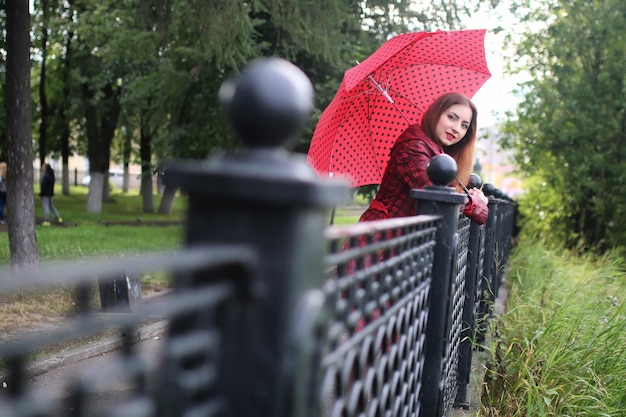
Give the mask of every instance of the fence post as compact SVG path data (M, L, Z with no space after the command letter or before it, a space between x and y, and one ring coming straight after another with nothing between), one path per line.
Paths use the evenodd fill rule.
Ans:
M470 381L472 357L472 351L476 326L476 316L478 312L481 288L481 283L482 265L484 257L484 226L471 221L468 248L467 267L465 281L465 300L463 308L463 324L461 334L461 342L459 350L459 358L457 380L457 391L453 406L465 409L469 409L469 404L467 400L467 386Z
M484 260L480 285L481 285L481 298L476 320L477 322L476 342L480 344L484 342L486 336L488 321L492 314L497 293L497 289L495 288L497 276L497 238L499 204L497 199L490 195L490 190L494 187L487 182L483 187L483 191L489 200L489 214L488 219L484 226L485 227L484 254Z
M495 241L496 245L495 254L497 260L494 289L496 298L501 285L504 272L503 266L506 265L508 254L512 244L513 224L514 218L512 215L512 199L501 190L490 184L485 193L486 195L493 196L495 202L497 203L498 209L497 225Z
M456 162L449 155L443 154L431 159L427 172L434 185L420 190L412 190L409 195L417 201L417 214L437 214L443 217L442 226L437 232L433 263L432 281L429 299L429 310L426 331L425 355L420 400L420 417L438 417L442 415L444 406L443 402L446 383L444 373L444 357L450 319L450 305L453 265L458 237L457 231L460 206L466 202L466 196L456 192L454 188L448 186L456 176L457 170Z
M350 195L348 185L324 183L306 163L303 155L290 154L282 147L295 138L310 115L313 101L313 90L310 81L298 68L284 60L275 58L253 62L238 77L223 84L220 94L227 116L245 146L239 152L211 159L203 163L174 166L164 174L165 185L180 187L188 197L188 220L185 240L187 247L215 243L249 244L257 251L259 262L256 279L262 290L258 302L241 307L240 333L221 358L222 370L229 369L221 383L221 390L227 399L228 416L290 416L298 404L288 403L293 397L293 363L297 348L289 337L297 319L294 314L307 291L320 291L324 274L321 260L326 250L323 232L328 222L328 214L332 206L348 200ZM203 284L200 278L181 278L174 287L181 292Z

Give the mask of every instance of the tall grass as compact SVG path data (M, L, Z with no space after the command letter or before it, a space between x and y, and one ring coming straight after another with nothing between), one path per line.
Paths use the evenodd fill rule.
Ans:
M599 259L563 251L548 250L539 242L525 241L516 246L509 263L508 282L510 286L508 310L500 322L499 335L491 347L491 363L487 372L483 398L484 414L491 416L626 416L626 277L626 264L619 254L610 254Z

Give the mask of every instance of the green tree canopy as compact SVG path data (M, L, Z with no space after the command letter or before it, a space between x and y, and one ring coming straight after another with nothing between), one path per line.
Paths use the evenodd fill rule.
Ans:
M516 118L507 123L508 144L516 150L516 163L529 178L529 192L523 200L523 211L527 221L525 227L534 233L550 232L555 239L571 247L603 249L626 245L626 225L623 221L626 211L626 107L626 3L621 0L552 0L534 3L533 11L521 16L524 21L548 22L542 30L526 33L517 46L517 56L522 65L518 68L531 74L530 81L521 87L526 96L518 108Z

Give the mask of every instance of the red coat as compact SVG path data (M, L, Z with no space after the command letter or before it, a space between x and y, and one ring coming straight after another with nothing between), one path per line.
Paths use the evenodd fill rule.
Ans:
M420 189L432 184L427 175L426 170L428 163L433 157L444 153L443 148L427 136L419 125L415 124L406 129L397 140L392 149L390 159L382 179L378 193L368 208L362 215L359 221L366 221L397 217L403 217L415 215L416 207L416 201L409 196L410 189Z

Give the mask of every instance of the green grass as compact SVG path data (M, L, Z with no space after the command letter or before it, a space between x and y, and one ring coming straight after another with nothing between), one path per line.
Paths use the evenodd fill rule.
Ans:
M520 242L510 260L508 278L510 285L509 310L501 320L500 336L491 347L492 358L484 393L484 416L626 416L626 280L625 276L626 266L622 257L614 253L600 259L548 250L537 242Z
M184 197L176 197L172 214L143 213L141 197L136 192L124 194L119 191L112 193L112 202L103 204L101 214L86 213L87 187L72 187L70 196L62 195L60 188L56 188L54 203L64 220L62 226L54 224L48 227L36 225L35 229L39 253L42 265L56 261L117 259L149 252L173 250L179 248L183 239L184 227L181 222L185 219L186 201ZM0 330L32 326L52 319L74 314L73 291L62 287L43 291L32 291L1 295L0 306ZM143 291L146 295L171 287L171 276L164 272L157 271L140 276ZM0 265L7 267L10 263L8 232L0 232ZM43 220L43 212L36 188L35 193L35 216L38 221ZM155 196L155 210L159 210L160 196ZM99 299L94 292L93 305L98 308ZM111 225L106 222L128 222L128 225ZM156 225L152 222L177 223L168 226Z
M183 239L184 227L180 225L166 226L154 226L149 222L160 221L184 221L186 214L186 199L178 196L175 201L173 212L169 215L162 215L154 213L143 213L141 196L136 192L122 193L118 190L112 191L112 202L103 204L101 214L86 213L87 187L77 186L71 187L69 196L62 195L60 187L56 186L54 203L64 220L64 227L59 227L54 225L50 227L36 226L36 236L42 265L49 261L94 258L119 255L124 256L147 252L179 248ZM337 208L333 224L355 224L359 216L352 210ZM8 234L0 231L0 266L10 264ZM35 193L35 216L40 222L43 218L43 212L36 186ZM144 225L107 225L107 222L127 222ZM358 195L353 204L365 207L366 202L360 201ZM160 204L160 196L155 196L155 211Z
M354 210L348 210L340 208L337 208L334 214L333 225L346 225L353 224L357 223L360 215L354 215ZM329 219L329 225L330 223L330 217Z
M177 197L172 214L164 215L153 213L143 213L141 196L136 193L124 194L118 191L112 193L112 202L103 204L101 214L86 213L87 187L72 187L70 196L63 196L57 187L54 203L64 220L64 227L54 225L50 227L36 226L36 236L42 263L52 260L107 256L123 254L127 255L168 249L178 247L183 239L183 229L182 225L158 226L150 225L149 222L160 221L181 221L185 219L186 202L183 197ZM0 233L0 249L0 265L8 265L10 261L8 237L8 233ZM35 197L35 215L38 220L43 219L43 212L39 198ZM131 222L137 224L145 223L145 226L137 226L107 225L107 222ZM155 196L155 210L159 210L160 196ZM39 190L35 190L36 196Z
M58 261L65 261L97 259L113 259L151 252L172 250L180 248L184 239L184 227L181 223L186 218L186 199L180 196L176 198L173 213L169 215L162 215L154 213L143 213L141 196L136 193L112 192L112 202L103 204L101 214L86 213L87 187L72 187L70 196L63 196L58 186L54 202L64 221L62 226L54 225L47 227L37 224L35 228L39 253L42 265ZM73 313L71 289L61 289L23 294L4 294L0 304L0 330L6 326L27 325L42 318L67 315ZM168 273L158 272L141 275L141 281L144 294L161 290L170 286L172 278ZM8 266L10 261L8 233L0 231L0 266ZM356 222L359 217L354 215L354 209L348 210L338 209L335 218L336 224L351 224ZM40 222L44 217L39 197L35 197L35 217ZM176 225L156 226L151 222L168 222L177 221ZM155 195L155 209L159 209L160 197ZM124 222L124 224L112 225L107 222ZM39 193L36 188L35 196Z
M352 216L349 215L345 216L339 216L335 217L334 225L349 225L357 223L360 216Z
M186 216L186 201L184 197L177 196L172 215L161 215L153 213L143 213L141 197L136 193L124 194L118 191L112 194L113 202L103 204L101 214L86 213L87 187L72 187L70 196L63 196L57 186L54 203L64 220L63 226L54 225L47 227L36 225L36 236L42 265L56 261L64 261L98 259L112 259L155 251L165 251L179 248L184 240L184 225L155 226L150 222L161 221L184 221ZM52 289L38 290L0 295L0 334L22 334L25 329L32 329L58 322L75 313L74 292L72 288L61 287ZM164 271L157 271L140 276L144 296L171 287L172 275ZM37 353L33 358L44 356L85 343L85 340L71 340L59 345L51 346ZM0 231L0 266L10 265L8 234ZM352 211L339 209L334 217L337 224L354 224L358 218ZM35 193L35 216L38 221L43 220L43 212L36 188ZM100 309L97 289L94 284L91 304L94 309ZM159 207L160 197L155 195L155 210ZM133 224L111 225L106 222L125 222ZM0 370L5 365L0 361Z

